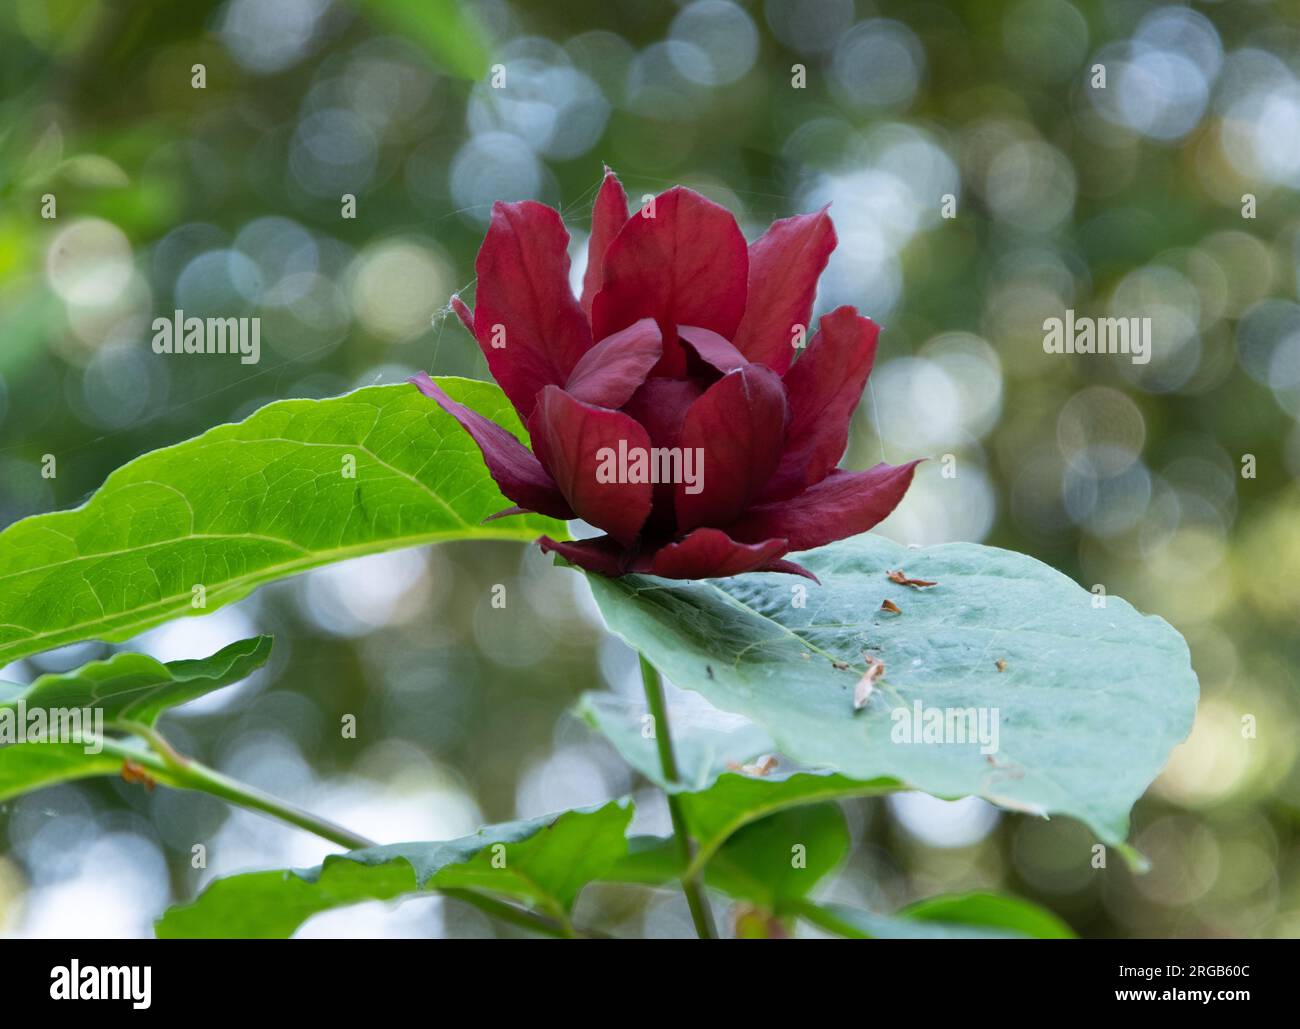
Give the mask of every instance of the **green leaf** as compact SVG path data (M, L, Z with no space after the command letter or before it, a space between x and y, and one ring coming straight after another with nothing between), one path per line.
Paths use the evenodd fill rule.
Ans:
M680 781L670 782L664 777L655 739L647 720L649 716L645 704L630 701L608 692L588 692L579 699L574 712L612 744L623 759L648 779L669 792L696 792L707 789L723 774L775 749L775 745L768 733L751 723L725 728L683 722L674 714L670 729Z
M703 867L728 839L748 825L778 812L832 800L878 795L897 789L899 784L895 780L883 779L867 781L854 780L835 774L796 773L784 779L754 778L744 775L730 774L720 777L712 788L701 793L681 795L681 808L690 834L698 843L693 869Z
M901 910L898 914L909 919L928 922L989 927L998 927L1014 930L1030 937L1047 939L1074 938L1072 930L1052 912L1023 899L989 892L978 891L959 895L943 895L921 900Z
M980 796L1010 809L1078 816L1108 843L1120 844L1128 831L1128 812L1191 728L1198 693L1185 642L1168 624L1112 596L1098 609L1092 595L1046 565L1012 552L967 543L911 550L874 535L862 535L795 558L821 578L820 587L771 573L685 583L640 576L588 579L609 627L679 686L698 691L722 710L745 715L771 734L780 751L801 764L828 768L859 781L888 776L941 797ZM998 749L984 754L980 742L903 742L893 732L918 703L928 710L964 712L998 721ZM854 688L868 667L863 652L885 662L886 672L864 709L854 710ZM915 589L889 581L887 572L900 569L939 585ZM901 615L879 609L884 599L893 600ZM806 605L792 603L806 585Z
M836 904L819 905L811 902L805 902L792 907L791 911L827 932L850 939L1020 939L1027 938L1023 934L1010 930L909 920L901 917L884 915Z
M303 871L266 871L233 876L213 882L191 904L170 908L155 926L159 938L287 938L313 914L363 901L384 900L428 890L465 891L472 895L502 896L523 901L567 926L569 913L580 890L627 850L625 833L633 811L628 801L613 801L601 807L566 812L562 815L486 827L472 836L447 842L405 843L365 849L327 858L322 866Z
M85 743L31 742L0 746L0 802L41 788L90 777L119 774L126 759L137 764L156 780L167 785L175 785L162 761L142 746L109 739L88 738Z
M115 471L83 507L20 520L0 534L0 665L48 648L89 639L120 641L177 616L202 614L244 596L262 584L338 560L399 548L457 539L531 540L541 533L563 532L563 524L533 515L480 523L508 505L487 473L475 444L451 418L409 384L368 388L327 400L289 400L269 404L239 424L219 426L192 440L142 456ZM514 410L496 385L454 378L441 381L450 394L523 438Z
M746 826L727 839L709 863L705 875L706 883L733 897L750 901L770 911L779 912L790 902L807 896L819 881L841 864L849 850L850 838L843 814L836 804L822 803L780 812Z
M658 885L687 874L700 874L729 839L745 827L777 813L827 801L878 795L899 788L898 781L886 779L860 781L833 774L799 773L758 778L736 774L720 775L712 787L700 792L679 794L677 798L688 833L697 843L689 869L683 869L674 841L655 837L633 837L627 855L610 868L607 877L612 880Z
M260 636L233 643L207 658L163 663L140 653L118 653L105 660L91 662L72 672L43 674L24 692L0 706L13 709L20 698L28 709L100 709L106 723L132 722L151 727L163 711L246 678L269 659L272 645L271 636Z
M706 869L709 885L771 909L795 887L801 896L842 859L848 843L842 815L828 800L877 795L899 788L898 781L886 779L864 782L840 776L792 771L782 759L765 775L736 774L732 769L776 749L770 735L750 722L721 729L700 713L670 714L673 748L681 782L666 781L654 739L643 734L645 706L608 693L586 693L575 711L605 736L627 762L676 797L688 832L697 843L690 873ZM642 837L634 840L628 855L617 866L616 878L659 886L684 873L677 846L670 840ZM805 868L794 868L790 848L797 843L804 845Z
M1059 939L1076 938L1071 929L1051 912L1022 899L983 892L930 898L890 916L834 904L817 904L803 900L788 906L788 910L827 931L843 937L861 939Z

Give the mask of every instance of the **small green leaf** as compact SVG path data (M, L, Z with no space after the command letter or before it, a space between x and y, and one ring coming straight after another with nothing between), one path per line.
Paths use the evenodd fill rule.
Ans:
M849 850L850 840L842 811L834 803L821 803L780 812L746 826L727 839L708 864L705 877L707 883L735 898L747 900L773 912L779 912L791 902L807 896L822 879L841 864Z
M788 906L788 910L827 931L843 937L862 939L1057 939L1076 938L1071 929L1051 912L1019 898L981 892L930 898L892 915L884 915L836 904L817 904L802 900Z
M838 775L798 773L783 779L753 778L744 775L730 774L721 776L710 790L681 796L682 811L690 834L698 843L694 867L702 867L727 840L746 826L775 813L825 801L877 795L895 790L900 786L896 781L887 779L867 781L854 780Z
M151 727L163 711L246 678L269 659L273 640L269 635L234 642L208 658L164 663L140 653L118 653L107 659L86 664L75 671L42 675L24 692L0 705L12 709L22 699L27 709L102 709L106 724L132 722Z
M139 766L157 781L166 785L175 785L162 761L141 745L89 736L83 743L60 742L20 743L0 746L0 802L41 788L90 777L119 774L127 760Z
M699 875L733 835L750 825L778 813L828 801L878 795L900 788L897 780L858 781L837 775L805 773L759 778L729 773L721 776L705 791L676 795L688 833L697 843L689 869L683 869L675 843L670 839L642 836L631 839L627 856L611 866L606 877L613 880L656 885L665 883L685 873Z
M178 616L202 614L247 595L258 586L335 561L400 548L458 539L530 540L543 533L565 533L563 524L533 515L481 522L509 505L488 474L475 444L453 419L408 384L368 388L327 400L286 400L267 405L241 423L217 427L194 439L145 455L116 470L82 508L25 518L0 532L0 665L43 650L91 638L118 642ZM513 409L496 385L455 378L439 381L452 396L524 438Z
M883 915L838 904L819 904L805 902L791 907L790 911L827 932L850 939L1023 939L1027 937L1017 931L994 928L985 928L911 920L895 916Z
M614 579L588 577L609 627L679 686L700 692L721 710L744 715L771 734L780 752L806 766L827 768L859 781L890 777L940 797L980 796L1009 809L1072 815L1088 823L1106 843L1121 843L1127 832L1129 811L1192 726L1198 690L1183 638L1158 617L1143 616L1118 597L1095 598L1063 575L1024 555L967 543L911 550L869 533L794 558L819 576L820 586L769 573L685 583L637 575ZM995 753L977 739L908 742L894 731L909 727L917 707L969 727L968 714L999 728ZM868 656L884 662L885 672L865 708L854 710L854 689L868 667ZM887 573L897 571L938 584L918 589L891 581ZM902 610L898 615L880 609L886 598Z
M943 895L921 900L901 910L898 914L911 920L959 925L1003 928L1016 931L1030 937L1043 939L1074 938L1072 930L1052 912L1020 898L981 891L957 895Z
M405 843L365 849L327 858L322 866L302 871L266 871L233 876L213 882L192 903L170 908L155 926L161 938L287 938L313 914L363 901L384 900L428 890L464 891L521 900L565 925L578 891L627 850L625 832L633 811L628 801L614 801L601 807L566 812L561 815L485 827L473 836L447 842Z

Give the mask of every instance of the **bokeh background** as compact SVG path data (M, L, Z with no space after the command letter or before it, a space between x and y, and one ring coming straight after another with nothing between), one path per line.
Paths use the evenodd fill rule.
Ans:
M883 910L931 893L987 886L1035 898L1090 936L1300 936L1300 766L1297 761L1300 588L1300 6L1291 2L1175 5L1123 0L978 0L944 3L843 0L476 2L445 0L11 0L0 11L0 523L80 503L118 464L284 397L323 397L424 369L485 377L483 358L445 306L453 290L473 291L473 259L493 199L538 198L564 211L581 274L591 199L608 162L636 198L682 181L729 206L752 239L770 219L830 203L841 242L819 292L818 310L852 302L886 327L845 464L954 454L955 478L931 460L884 532L905 542L982 541L1023 551L1168 619L1187 637L1204 692L1195 731L1135 811L1134 843L1154 861L1150 875L1090 867L1092 837L1082 826L912 795L846 805L856 847L827 894ZM200 656L257 631L276 634L273 663L248 681L168 716L182 750L381 840L456 837L482 824L636 793L643 831L666 829L663 804L566 710L583 689L638 690L633 654L605 635L580 578L521 546L477 543L386 555L328 568L127 643L164 659ZM0 932L11 935L145 935L164 906L231 870L314 863L327 847L312 837L203 797L101 780L39 792L0 807ZM308 922L304 935L487 935L507 932L456 903L430 899L348 909ZM179 306L189 314L260 315L263 361L153 355L149 322ZM1064 312L1153 319L1154 359L1043 354L1043 322ZM577 920L657 937L691 932L679 895L596 887L583 896ZM108 653L93 643L23 661L0 674L19 682ZM341 714L358 715L359 739L340 740ZM698 699L674 693L679 717L698 716ZM194 843L207 844L208 869L189 867ZM490 607L494 583L508 586L507 610ZM506 89L489 88L490 65L506 67ZM43 194L56 194L57 219L40 217ZM356 195L357 218L341 218L342 194ZM57 455L57 478L40 476L45 453ZM206 89L191 87L193 64L206 66ZM956 197L957 217L941 218L942 195Z

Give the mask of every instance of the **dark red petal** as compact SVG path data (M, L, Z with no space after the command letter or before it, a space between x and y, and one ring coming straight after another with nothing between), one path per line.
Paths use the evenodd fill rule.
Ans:
M564 385L581 356L592 346L592 335L586 318L569 285L568 235L557 212L537 202L494 203L490 226L475 263L478 279L474 317L475 334L492 374L525 420L532 411L537 393L546 385Z
M645 318L601 341L585 353L575 367L565 387L565 392L582 402L613 409L621 408L645 381L647 376L662 354L661 336L656 322L650 318Z
M774 539L752 544L737 543L720 530L712 528L698 528L679 542L666 545L657 551L650 562L649 571L653 574L669 578L684 579L731 576L761 569L780 558L789 549L784 539Z
M658 448L672 448L680 446L681 431L688 409L703 394L703 385L688 379L649 378L622 409L649 432L652 446ZM676 520L674 502L674 483L667 482L654 485L654 506L645 531L669 535L676 534Z
M797 563L786 560L775 560L757 570L760 571L793 574L807 578L820 585L820 581L815 574Z
M453 294L450 301L450 305L453 310L466 329L473 335L475 335L474 323L474 317L473 313L459 296L458 294Z
M762 365L750 364L728 374L709 388L687 411L681 434L683 465L690 449L703 455L695 464L702 472L702 489L695 493L686 492L690 483L678 482L673 490L678 529L684 531L703 525L724 526L741 514L760 494L778 464L782 449L786 408L781 379ZM765 538L775 538L781 534L773 533Z
M792 551L807 550L866 531L885 518L900 502L911 482L917 461L898 466L880 464L869 470L860 472L833 471L826 479L788 500L767 503L753 507L726 529L736 540L755 542L777 537L787 538Z
M605 255L609 245L628 219L628 206L626 194L616 175L606 167L604 177L593 207L592 228L588 243L588 260L584 276L581 305L585 313L590 316L593 299L604 283L604 269Z
M725 338L710 330L694 326L677 326L677 334L704 362L723 374L730 372L749 363L748 359Z
M647 429L654 447L675 447L679 445L682 428L687 412L704 391L701 385L691 380L654 377L647 379L623 407L623 411Z
M547 386L541 393L528 426L537 455L578 517L608 533L622 544L630 545L636 538L651 510L652 483L618 482L618 451L649 450L650 441L645 429L627 414L581 403L556 386ZM602 468L614 471L613 481L601 481L597 474Z
M608 536L573 542L560 542L543 535L536 541L544 553L556 552L571 563L586 570L612 577L623 575L623 548Z
M453 400L427 373L422 372L409 380L425 395L434 400L464 428L480 448L488 471L504 495L521 507L559 519L570 519L576 517L551 477L533 453L509 432L472 409Z
M622 329L645 316L655 317L664 336L664 355L654 374L680 378L685 369L685 355L676 339L677 324L700 326L731 339L744 314L748 261L745 240L730 212L689 189L676 186L655 198L652 218L645 207L631 216L606 251L604 266L605 282L592 304L592 325L597 339Z
M825 478L836 467L846 448L852 415L860 399L875 358L879 327L847 305L825 315L806 351L783 378L790 412L785 449L778 470L764 492L764 500L788 497Z
M836 243L835 231L825 208L813 214L800 215L775 222L748 250L748 298L743 320L732 338L736 346L749 360L765 364L781 375L788 369L794 356L793 335L795 326L803 326L806 335L818 280Z

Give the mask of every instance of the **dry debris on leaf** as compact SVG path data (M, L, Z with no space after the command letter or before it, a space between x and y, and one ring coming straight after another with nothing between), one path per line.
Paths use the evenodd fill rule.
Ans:
M1003 659L998 659L995 663L998 672L1005 672L1007 668L1007 662Z
M994 754L988 754L985 761L996 771L994 779L1020 779L1025 777L1025 769L1013 762L1002 762Z
M903 612L893 600L885 599L881 605L881 610L894 614L900 614Z
M754 777L764 777L771 773L778 765L778 759L773 755L764 755L755 762L742 765L734 761L728 761L727 766L730 770Z
M870 655L863 653L867 663L867 669L855 687L853 701L855 710L859 710L866 706L874 691L876 682L881 679L885 671L885 666L884 662Z
M887 577L894 583L918 588L928 587L937 585L937 581L932 581L908 577L903 570L894 570L887 573Z
M123 780L130 784L139 784L145 786L146 790L152 791L156 785L156 780L145 768L137 763L128 759L123 762L121 774Z

